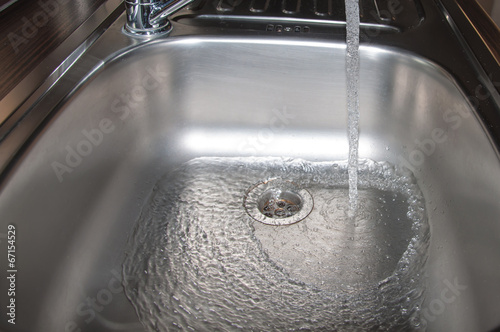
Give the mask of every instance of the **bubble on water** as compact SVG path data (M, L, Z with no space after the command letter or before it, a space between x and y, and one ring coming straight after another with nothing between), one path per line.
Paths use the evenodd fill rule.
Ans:
M410 330L418 327L423 288L421 273L426 258L429 234L422 195L412 175L388 163L365 160L359 163L359 208L352 222L346 215L349 210L348 191L348 166L346 162L316 163L301 160L265 158L198 158L167 174L156 186L133 231L123 269L127 277L126 294L133 304L141 321L150 331L195 330L248 330L252 331L305 330L343 331ZM314 198L315 207L308 217L294 225L282 226L266 225L252 219L243 208L243 195L256 183L278 176L308 190Z

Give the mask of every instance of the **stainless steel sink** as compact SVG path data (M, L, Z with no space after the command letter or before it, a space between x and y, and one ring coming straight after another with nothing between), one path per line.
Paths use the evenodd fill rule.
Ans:
M91 47L57 84L68 92L43 125L5 174L0 195L1 231L6 232L8 223L16 225L17 293L17 325L0 322L2 328L11 331L121 331L194 329L199 330L276 330L305 328L311 330L369 330L486 331L500 324L500 161L495 142L468 95L449 71L421 55L385 45L367 44L361 47L360 106L360 154L368 174L361 192L366 234L358 234L341 211L346 194L344 163L347 157L345 70L345 45L341 39L264 36L252 33L219 35L175 22L172 36L139 41L122 34L123 16ZM248 189L275 178L289 180L312 196L311 211L293 225L275 226L256 221L243 205ZM55 92L49 92L32 112L48 107ZM369 179L374 175L389 180L378 189ZM413 206L421 208L417 223L407 215ZM411 247L416 237L421 246ZM392 291L383 293L388 283Z

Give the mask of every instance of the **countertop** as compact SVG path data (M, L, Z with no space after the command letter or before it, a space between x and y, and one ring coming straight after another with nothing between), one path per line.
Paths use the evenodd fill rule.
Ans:
M20 0L8 7L0 13L0 39L2 47L0 49L0 101L34 69L44 59L60 45L69 36L91 15L107 0L40 0L36 1Z

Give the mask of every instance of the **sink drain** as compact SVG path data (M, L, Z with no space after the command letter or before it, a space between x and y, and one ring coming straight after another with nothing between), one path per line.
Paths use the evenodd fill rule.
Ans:
M279 226L292 224L302 220L307 217L312 210L313 206L313 200L311 194L306 190L300 188L291 181L276 179L270 180L258 183L247 190L244 199L243 205L250 217L258 221L266 224Z
M267 217L272 218L286 218L290 217L294 215L300 211L302 207L302 202L301 197L297 194L293 192L288 191L274 190L271 189L264 193L259 199L258 204L259 211Z

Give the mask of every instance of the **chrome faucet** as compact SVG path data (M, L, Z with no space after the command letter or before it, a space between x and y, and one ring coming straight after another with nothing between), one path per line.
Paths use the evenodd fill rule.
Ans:
M125 30L130 34L140 36L148 36L170 32L171 28L171 24L169 20L169 16L181 9L194 0L125 0L126 13L127 17L127 21L125 25Z

